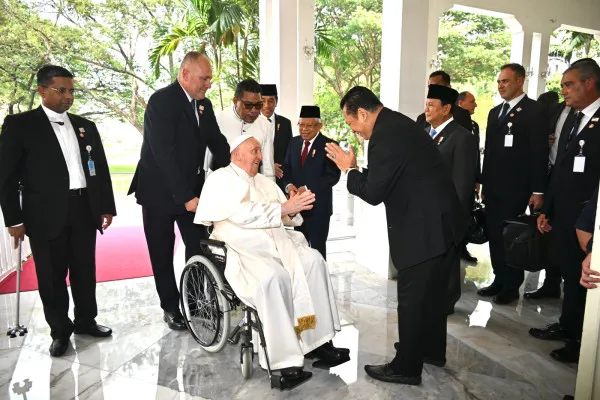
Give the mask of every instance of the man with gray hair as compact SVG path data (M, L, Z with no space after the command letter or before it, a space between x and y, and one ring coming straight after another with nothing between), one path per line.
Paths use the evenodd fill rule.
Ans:
M229 147L225 138L219 130L210 100L205 98L206 92L211 87L212 71L209 59L199 52L188 52L184 58L176 81L154 93L150 98L144 116L144 135L140 159L129 192L135 194L137 201L142 207L144 229L157 290L164 313L163 319L171 329L184 330L185 326L179 307L179 295L174 275L173 256L175 242L174 223L178 225L186 250L186 259L201 253L199 242L207 236L205 230L192 223L205 177L203 166L207 146L215 157L218 166L226 166L229 162Z
M586 255L580 247L574 226L585 205L592 197L600 179L600 68L596 62L589 60L575 63L564 72L561 82L562 92L567 106L571 107L578 112L567 118L560 136L557 156L542 212L537 221L539 229L543 234L552 230L564 284L564 294L562 312L559 322L542 329L532 328L528 333L537 338L547 340L566 340L566 346L549 353L553 358L562 362L578 362L585 307L586 291L579 283L582 263Z

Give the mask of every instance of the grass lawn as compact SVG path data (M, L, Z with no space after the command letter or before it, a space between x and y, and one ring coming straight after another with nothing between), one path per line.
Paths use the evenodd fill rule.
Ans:
M133 174L135 171L136 165L109 165L109 169L111 174L120 173L129 173Z

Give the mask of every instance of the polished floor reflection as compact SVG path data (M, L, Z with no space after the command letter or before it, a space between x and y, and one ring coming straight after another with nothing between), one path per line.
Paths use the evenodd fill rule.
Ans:
M344 328L334 341L336 345L350 348L352 361L327 371L313 370L307 361L307 369L315 373L310 381L289 392L270 391L266 373L259 368L255 359L255 373L249 381L242 378L239 365L239 347L228 345L220 354L205 353L187 333L170 331L162 321L152 277L99 284L97 294L99 305L98 322L113 327L112 338L96 339L86 336L72 336L70 347L65 356L57 359L48 355L50 339L37 291L22 294L22 321L30 330L24 338L0 337L0 399L258 399L269 398L314 399L482 399L559 399L574 392L577 366L561 364L551 359L548 353L562 344L536 340L527 334L528 328L554 322L560 312L560 300L531 301L522 299L511 306L499 306L476 296L476 289L490 282L492 275L486 246L469 247L481 262L476 266L463 266L464 277L463 294L454 314L449 318L447 364L445 368L425 365L422 386L412 387L384 383L367 378L363 368L365 364L380 363L393 358L393 343L397 340L396 283L377 276L355 262L351 251L352 239L330 244L329 262ZM14 322L14 295L0 296L0 321L5 328ZM527 275L522 291L536 288L542 277L535 273Z

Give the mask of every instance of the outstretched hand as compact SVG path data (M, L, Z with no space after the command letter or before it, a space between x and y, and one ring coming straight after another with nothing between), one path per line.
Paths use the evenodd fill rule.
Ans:
M302 211L309 210L313 208L313 204L315 200L315 195L311 191L307 190L303 192L290 197L291 198L281 205L281 212L282 216L287 215L292 215Z

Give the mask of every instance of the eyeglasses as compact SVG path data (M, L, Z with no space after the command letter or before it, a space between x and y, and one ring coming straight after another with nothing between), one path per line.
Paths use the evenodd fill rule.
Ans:
M314 128L318 126L318 124L314 123L308 124L302 123L298 123L299 130L300 129L310 129Z
M64 95L68 92L71 95L79 94L80 92L80 90L76 89L67 89L63 87L57 88L46 86L42 86L48 89L53 90L60 94L60 95Z
M253 108L260 111L262 109L263 105L263 103L261 102L256 103L246 102L242 101L243 104L246 110L250 110Z

